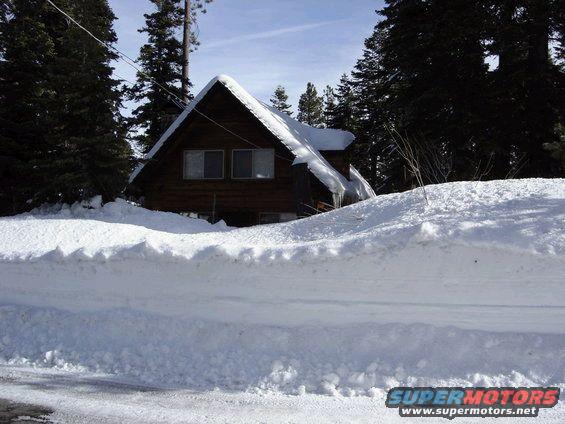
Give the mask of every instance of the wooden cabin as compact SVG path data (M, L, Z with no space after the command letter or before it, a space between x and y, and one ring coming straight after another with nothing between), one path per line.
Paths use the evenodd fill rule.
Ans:
M209 83L171 125L130 177L129 193L136 196L144 206L151 209L189 214L214 221L223 220L230 226L244 226L287 221L335 208L374 196L373 190L349 162L349 154L354 138L351 133L339 130L314 128L299 122L254 98L229 76L218 76Z

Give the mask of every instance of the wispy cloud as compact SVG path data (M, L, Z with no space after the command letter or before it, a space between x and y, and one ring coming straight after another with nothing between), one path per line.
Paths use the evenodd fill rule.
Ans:
M340 19L338 20L332 20L315 23L293 26L275 30L252 33L228 38L226 39L208 42L201 47L201 50L205 50L224 46L239 43L243 41L249 41L272 38L284 35L302 32L346 21L349 19Z

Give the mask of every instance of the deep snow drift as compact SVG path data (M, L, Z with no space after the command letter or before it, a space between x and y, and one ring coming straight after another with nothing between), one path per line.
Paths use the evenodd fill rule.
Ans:
M205 390L217 387L242 390L375 396L382 389L396 385L456 384L461 385L565 384L565 179L453 183L426 187L429 205L424 202L421 190L379 197L315 217L289 223L235 230L172 214L148 211L120 201L87 210L79 205L0 219L0 356L5 363L55 367L71 370L110 373L157 385L176 386Z
M565 179L526 179L485 182L463 182L426 186L429 204L424 201L421 189L395 194L381 196L324 214L283 224L259 226L229 231L220 223L213 226L201 220L185 218L176 214L149 211L132 205L122 200L99 207L99 198L90 203L91 210L79 205L48 208L31 213L0 219L0 259L3 263L51 259L90 260L122 259L130 253L140 252L143 241L158 256L201 260L222 258L233 260L276 262L281 260L347 256L380 250L399 250L413 245L430 244L463 244L473 246L509 249L526 253L562 258L565 254Z

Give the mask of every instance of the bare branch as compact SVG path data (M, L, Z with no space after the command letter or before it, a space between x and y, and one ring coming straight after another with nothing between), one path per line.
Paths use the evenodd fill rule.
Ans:
M396 149L400 155L405 161L410 172L416 180L419 186L422 190L426 205L429 205L429 203L421 171L420 161L418 156L412 145L408 141L405 137L403 137L395 128L386 127L393 140L396 145Z

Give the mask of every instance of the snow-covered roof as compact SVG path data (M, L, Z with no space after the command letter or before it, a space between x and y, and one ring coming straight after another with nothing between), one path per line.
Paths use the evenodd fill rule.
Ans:
M376 197L376 194L370 185L362 176L356 168L352 165L350 165L350 183L353 185L357 192L358 197L361 199L366 199Z
M287 114L271 106L259 101L269 112L273 114L279 119L300 138L305 139L316 149L320 151L337 150L345 150L355 139L354 135L349 132L337 129L319 128L312 127L294 119Z
M217 83L222 84L276 137L286 146L295 157L294 163L307 163L310 171L334 194L340 196L348 195L364 199L373 196L358 196L361 192L368 194L366 190L358 190L358 183L349 181L326 160L319 151L324 150L343 150L355 140L353 134L342 130L313 128L298 121L258 100L251 95L232 78L225 75L221 75L212 79L177 118L148 153L144 159L149 160L157 153L191 113L212 87ZM145 164L141 163L130 176L130 183L138 176ZM365 185L369 185L358 174L357 179L361 178Z

